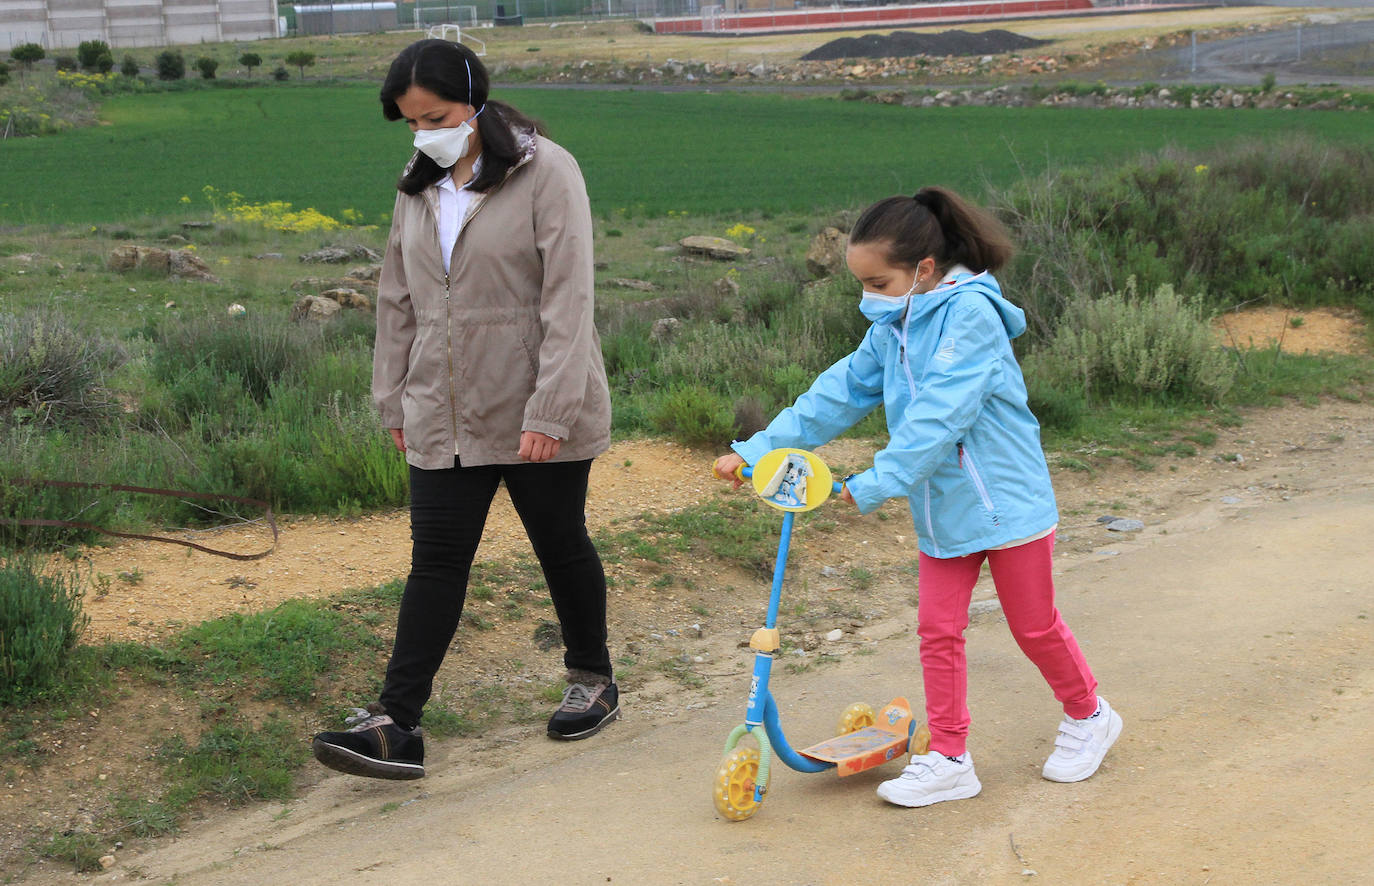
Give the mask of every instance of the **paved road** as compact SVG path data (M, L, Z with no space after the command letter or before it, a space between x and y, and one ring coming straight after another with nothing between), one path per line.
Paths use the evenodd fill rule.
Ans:
M1269 72L1279 84L1334 83L1350 86L1374 87L1374 20L1328 24L1315 23L1296 28L1272 31L1225 40L1198 43L1195 56L1192 47L1164 50L1169 64L1163 76L1202 83L1255 85Z

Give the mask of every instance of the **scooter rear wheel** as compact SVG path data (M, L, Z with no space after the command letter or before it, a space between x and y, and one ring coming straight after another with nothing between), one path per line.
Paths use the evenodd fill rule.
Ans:
M739 821L747 819L756 813L761 805L763 799L756 800L754 796L759 767L759 751L752 747L737 747L724 755L716 775L713 794L715 807L722 817L732 821Z
M871 705L863 702L853 703L843 711L840 717L837 728L837 735L846 735L872 725L876 722L876 714Z

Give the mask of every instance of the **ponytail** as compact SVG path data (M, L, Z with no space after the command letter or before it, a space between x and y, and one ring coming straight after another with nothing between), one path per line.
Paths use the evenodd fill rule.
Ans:
M926 257L933 257L940 273L960 264L978 272L998 270L1008 262L1014 251L1008 232L994 216L971 204L952 191L939 187L925 187L910 197L897 196L884 199L866 209L855 224L849 236L850 243L886 242L888 246L889 260L894 265L913 268Z

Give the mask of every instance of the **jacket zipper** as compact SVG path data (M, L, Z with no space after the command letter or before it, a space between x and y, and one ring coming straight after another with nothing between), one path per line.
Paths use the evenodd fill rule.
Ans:
M963 443L958 443L959 465L966 471L976 490L985 508L993 518L994 522L998 522L998 517L985 485L975 465L971 452Z
M926 522L929 540L935 552L935 556L939 556L940 552L940 548L937 540L934 535L931 510L930 484L928 480L923 483L924 501L924 514Z
M446 324L446 345L448 365L449 394L451 415L451 424L455 453L457 457L458 440L456 396L456 386L454 369L451 302L451 282L450 273L447 269L444 273ZM470 222L486 203L488 198L498 190L523 163L506 170L506 175L500 183L487 192L479 195L480 199L475 207L461 220L455 239L454 250ZM439 234L439 211L436 205L431 205L436 241L442 259L442 240ZM454 256L451 252L450 265Z

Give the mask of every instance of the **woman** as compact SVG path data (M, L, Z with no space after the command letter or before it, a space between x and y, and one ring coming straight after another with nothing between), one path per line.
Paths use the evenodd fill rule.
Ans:
M568 687L547 728L553 739L585 739L620 714L607 644L606 587L602 563L586 532L584 509L591 460L609 445L610 399L593 315L592 221L581 171L566 150L540 134L534 122L506 104L488 101L488 74L472 51L456 43L430 39L411 44L393 61L380 95L386 119L407 121L417 150L401 176L378 293L373 393L383 423L410 466L413 562L400 607L394 646L379 703L351 718L348 731L319 733L312 744L316 758L331 768L369 777L406 779L424 776L420 715L461 615L469 572L496 487L503 481L540 561L562 629Z

